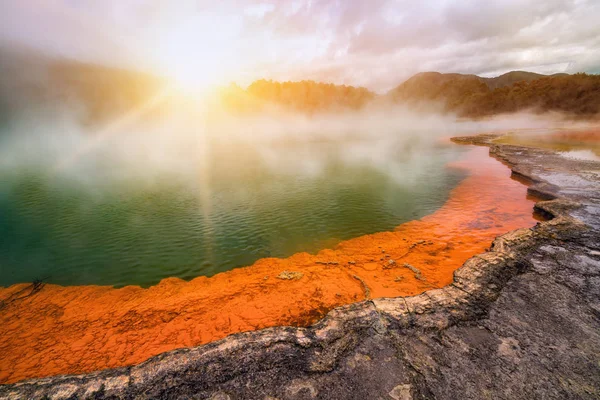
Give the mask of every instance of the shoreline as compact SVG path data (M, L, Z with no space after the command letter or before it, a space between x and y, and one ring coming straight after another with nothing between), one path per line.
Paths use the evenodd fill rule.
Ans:
M0 387L0 398L65 398L72 396L107 398L111 396L136 396L140 398L195 396L199 398L242 398L262 396L293 398L413 398L418 397L453 398L480 398L484 396L594 398L600 394L600 337L596 281L600 278L600 198L600 163L564 159L548 151L492 143L493 135L454 139L458 142L491 146L490 153L511 166L512 173L533 182L526 192L553 199L536 203L535 209L554 218L530 228L518 229L497 237L488 251L470 258L454 274L450 285L415 296L375 299L338 307L313 326L306 328L278 327L233 335L207 345L164 353L136 366L96 372L88 375L45 378Z
M473 147L462 161L453 163L450 167L466 169L469 174L452 192L444 207L421 219L403 224L392 231L367 235L341 242L336 248L323 250L315 255L300 253L286 259L261 259L253 265L208 277L199 277L188 282L175 278L168 278L148 289L132 286L117 289L99 286L68 286L46 285L33 296L5 308L0 315L0 336L5 338L0 350L5 355L0 367L0 382L9 383L24 379L68 373L79 373L136 364L165 351L208 343L238 332L252 331L273 326L308 326L325 316L331 309L365 299L415 295L426 290L445 286L452 282L452 273L473 255L485 250L496 236L507 230L535 224L532 214L533 200L526 200L526 186L509 178L510 170L488 156L486 149ZM1 292L4 298L25 285L20 285Z

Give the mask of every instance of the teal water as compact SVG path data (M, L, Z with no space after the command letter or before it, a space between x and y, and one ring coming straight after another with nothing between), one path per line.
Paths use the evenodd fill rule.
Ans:
M202 275L208 276L252 263L262 257L285 257L301 251L314 252L359 235L389 230L402 223L432 213L446 201L450 191L464 177L462 171L446 168L445 164L460 157L461 147L433 142L421 143L413 137L412 141L388 139L374 143L370 141L338 141L270 142L262 146L205 141L201 151L190 150L194 141L152 155L144 148L121 146L117 140L88 152L62 171L51 168L64 152L44 157L18 155L22 146L4 155L13 161L0 164L0 286L39 279L62 285L92 284L122 286L131 284L148 286L172 276L188 279ZM164 154L176 155L164 163Z

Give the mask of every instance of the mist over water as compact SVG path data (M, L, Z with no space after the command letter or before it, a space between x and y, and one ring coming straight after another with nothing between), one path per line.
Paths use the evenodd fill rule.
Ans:
M0 286L40 279L57 284L152 285L171 275L186 279L248 265L262 257L285 257L301 251L314 252L359 235L389 230L404 222L423 217L439 208L464 176L462 171L444 167L464 150L442 138L481 129L479 124L457 124L452 118L428 114L417 115L403 110L369 110L351 114L307 116L283 114L255 117L230 117L214 121L192 107L167 113L157 120L136 119L122 123L112 121L104 126L83 125L66 113L38 112L24 113L1 126L0 149Z
M142 120L111 130L85 127L64 116L51 118L48 113L32 114L3 125L0 140L0 212L3 217L0 226L1 285L40 279L61 284L151 285L170 275L185 278L211 274L250 264L263 256L285 257L299 251L317 251L344 239L387 229L431 212L442 204L450 190L461 178L460 172L443 169L444 163L456 157L458 150L438 143L436 135L424 134L423 128L382 125L367 129L368 122L324 116L312 121L302 117L252 118L210 124L194 113L180 112L149 123Z

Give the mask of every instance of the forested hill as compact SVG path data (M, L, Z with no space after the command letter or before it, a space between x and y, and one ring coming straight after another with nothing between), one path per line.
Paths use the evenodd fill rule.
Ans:
M235 85L231 86L222 92L222 96L227 107L236 111L249 112L261 111L271 106L293 111L311 113L326 112L361 109L374 100L377 96L366 88L311 81L306 80L297 82L280 82L268 80L257 80L249 85L245 90Z
M309 81L285 82L257 80L244 89L234 84L211 96L227 110L237 113L259 113L272 109L310 114L343 111L351 112L371 106L422 108L451 113L461 117L479 118L497 114L524 111L540 112L555 111L582 118L600 117L600 75L576 74L557 74L549 76L521 71L515 71L493 78L485 78L474 75L446 74L435 72L419 73L384 95L378 95L363 87ZM102 123L134 110L139 110L170 85L168 80L143 73L53 58L32 51L17 51L0 48L0 123L15 114L36 106L75 111L85 122ZM171 99L169 103L145 113L146 118L181 105Z
M357 110L369 105L402 106L453 113L461 117L479 118L498 114L525 111L544 113L548 111L561 112L574 117L587 118L600 116L600 76L580 73L572 75L565 74L545 75L522 71L513 71L494 78L485 78L474 75L452 74L443 74L435 72L419 73L385 95L378 95L362 87L336 85L309 81L293 82L255 81L246 90L234 85L224 92L223 96L229 109L246 112L258 112L270 105L288 110L312 113L342 110Z
M580 117L590 117L600 115L600 76L580 73L572 75L560 74L548 76L526 72L514 71L495 78L482 78L474 75L446 74L431 72L417 74L389 92L386 96L393 103L417 107L422 107L432 103L441 106L444 111L455 113L463 117L480 117L503 113L522 111L544 112L551 111L561 112Z

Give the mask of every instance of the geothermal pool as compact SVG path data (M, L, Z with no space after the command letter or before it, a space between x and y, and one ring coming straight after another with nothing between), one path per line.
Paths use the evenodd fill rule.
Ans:
M313 323L334 307L371 298L409 296L452 283L454 271L471 257L485 251L495 237L515 229L533 226L536 222L532 211L534 200L527 197L527 187L511 178L509 168L489 156L487 147L454 146L464 152L450 171L463 170L467 176L451 191L444 205L425 217L396 226L393 230L352 238L315 254L299 253L287 258L264 258L245 268L238 268L210 277L201 276L189 281L170 278L146 289L135 286L120 288L87 285L75 286L43 285L38 292L31 284L14 285L0 290L0 298L4 306L0 315L0 353L5 354L5 362L0 365L0 383L15 382L22 379L60 374L74 374L139 363L154 355L177 348L194 346L220 339L233 333L283 325L305 326Z
M437 140L434 134L403 132L366 139L369 135L322 140L313 137L290 140L263 138L258 143L250 138L229 140L221 136L199 138L192 135L174 140L162 132L127 133L98 142L69 133L58 139L49 134L33 141L16 140L11 132L4 132L0 149L0 286L37 280L63 285L138 285L149 287L168 277L190 278L206 276L248 265L263 257L287 257L299 252L314 252L333 247L340 241L367 234L391 230L402 223L431 214L445 203L451 190L466 176L463 170L445 167L464 152L464 148Z

